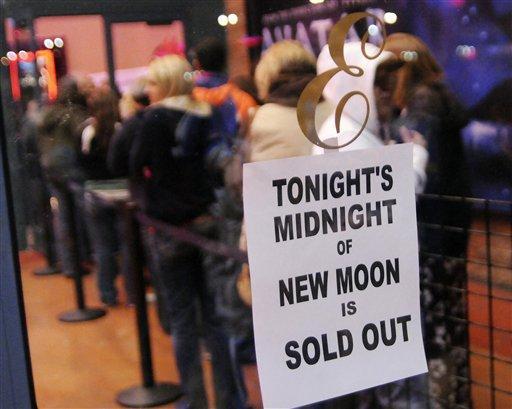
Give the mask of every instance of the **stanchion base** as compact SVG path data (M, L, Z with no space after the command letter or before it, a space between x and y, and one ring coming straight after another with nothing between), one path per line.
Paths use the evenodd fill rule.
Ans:
M102 317L106 314L105 310L98 308L87 308L85 309L81 309L69 311L62 313L58 316L59 320L65 322L79 322L93 320Z
M177 385L166 383L159 383L161 384L156 384L152 387L136 386L124 390L117 395L116 400L121 406L136 408L153 407L173 402L182 396L181 389Z
M42 268L34 271L34 275L39 276L44 276L60 274L62 272L56 267L52 266L49 266Z

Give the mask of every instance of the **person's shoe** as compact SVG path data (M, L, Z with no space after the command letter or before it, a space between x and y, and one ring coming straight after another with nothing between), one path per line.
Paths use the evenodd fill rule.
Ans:
M82 268L80 270L80 274L82 277L90 274L91 272L92 271ZM64 272L63 275L67 278L74 278L74 274L69 272Z
M80 272L81 270L81 275L84 276L91 274L92 270L93 269L88 267L82 266Z
M101 297L101 300L104 306L110 308L115 307L119 305L117 298L105 297Z

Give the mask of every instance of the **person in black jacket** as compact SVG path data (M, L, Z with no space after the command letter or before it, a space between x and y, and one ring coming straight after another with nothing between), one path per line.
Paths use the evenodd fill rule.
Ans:
M193 85L191 67L185 59L177 56L166 56L153 60L149 68L147 91L152 105L145 111L141 129L134 141L130 154L130 177L137 186L135 199L142 210L150 217L208 235L213 224L207 212L214 199L212 185L205 163L205 157L209 144L211 108L208 104L197 102L190 96ZM214 284L209 281L203 266L203 255L199 249L182 242L159 229L149 229L144 233L154 281L158 294L165 299L163 304L167 310L165 318L170 325L181 381L190 408L208 408L204 385L200 355L200 329L212 358L217 407L228 408L235 406L235 388L229 361L228 345L216 312L214 297Z
M20 133L20 140L23 156L25 159L25 171L27 179L26 199L29 224L34 235L36 248L42 248L47 261L47 266L34 271L36 275L43 275L59 273L59 269L55 245L54 231L52 224L52 216L50 204L50 194L47 182L40 164L40 153L38 145L38 125L41 119L42 109L35 99L28 102L27 106L27 110L23 118Z
M83 199L87 220L88 231L97 267L97 282L101 300L106 306L114 306L118 303L115 279L118 274L117 253L120 246L119 239L120 221L115 209L104 205L93 196L86 194ZM100 89L90 98L90 103L92 116L86 121L81 135L80 154L80 163L86 179L95 182L110 179L112 176L107 167L107 154L110 141L115 130L119 123L118 103L117 96L111 91L107 89ZM128 303L133 303L133 299L130 299L131 291L127 291ZM125 279L125 286L129 288L129 282ZM128 266L124 265L123 272L127 270Z
M37 143L40 155L40 162L52 199L50 200L56 237L56 247L62 271L66 276L72 276L83 272L82 268L76 269L84 255L77 253L75 243L80 244L82 233L80 220L82 216L80 198L70 192L68 182L83 183L84 177L79 161L79 128L87 116L87 106L84 94L80 91L76 79L69 77L64 77L59 84L59 96L56 102L44 111L38 127Z
M129 157L133 142L142 125L144 116L144 110L149 104L149 100L145 91L146 80L143 76L133 84L128 91L124 93L119 103L119 112L123 123L116 125L116 130L110 141L107 156L107 167L111 176L117 178L129 178ZM128 305L135 303L135 291L132 264L129 262L131 249L125 240L120 240L120 249L122 264L122 272L125 278L124 281L127 298ZM162 316L162 306L160 301L158 305L158 315ZM125 220L120 220L121 228L124 228ZM169 333L168 324L163 328L165 332ZM161 301L161 297L157 298Z

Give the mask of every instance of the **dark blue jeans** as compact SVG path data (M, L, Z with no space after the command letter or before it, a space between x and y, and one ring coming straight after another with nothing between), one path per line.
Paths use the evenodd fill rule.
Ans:
M53 218L53 223L55 234L57 255L60 262L62 271L65 275L72 276L76 274L82 273L80 266L81 256L79 252L81 239L81 230L83 214L82 211L82 199L80 193L72 194L62 182L49 182L49 188L51 195L50 202Z
M87 223L91 245L93 249L95 261L97 265L97 283L100 294L101 301L108 304L112 304L117 302L117 290L115 284L115 280L118 274L117 254L119 247L118 229L119 223L115 209L107 207L97 203L93 198L86 195L85 208L88 223Z
M243 369L243 364L252 364L256 363L256 357L254 341L254 337L247 338L243 338L232 336L229 339L229 345L230 355L237 393L238 394L237 401L241 403L240 407L244 408L248 406L248 396Z
M165 307L170 326L182 386L191 408L204 409L208 407L204 384L201 362L200 338L204 337L206 349L210 352L214 379L216 407L229 409L236 406L236 390L230 362L227 338L222 329L220 321L216 313L213 283L210 283L203 267L203 255L199 249L178 241L160 231L148 230L144 236L149 255L154 285L158 287L156 293L166 299L161 303ZM206 232L209 226L196 224L193 228L197 231Z

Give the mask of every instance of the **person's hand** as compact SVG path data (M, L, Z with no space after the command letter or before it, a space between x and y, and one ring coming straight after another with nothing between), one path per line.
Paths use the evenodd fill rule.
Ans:
M242 301L248 306L252 306L252 296L251 289L250 274L249 265L246 263L244 263L240 272L238 276L236 285L239 296Z
M420 133L414 130L409 129L404 126L400 126L399 131L400 135L404 143L408 143L411 142L421 146L424 148L427 148L427 142L423 135Z

